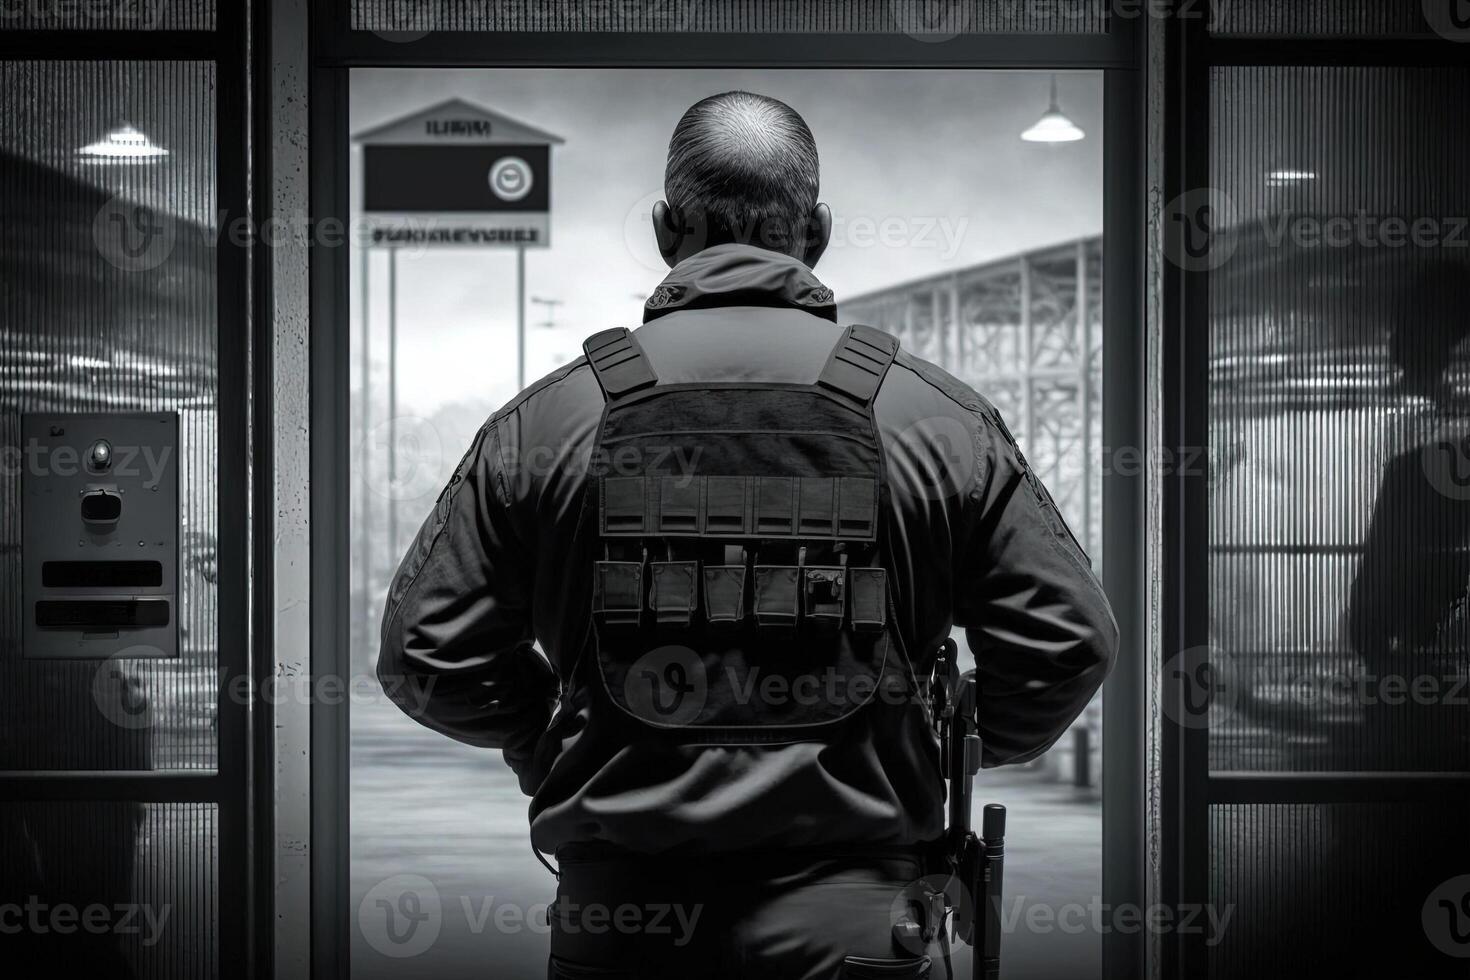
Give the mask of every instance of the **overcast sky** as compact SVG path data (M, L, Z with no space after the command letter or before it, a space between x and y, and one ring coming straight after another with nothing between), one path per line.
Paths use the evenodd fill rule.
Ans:
M355 133L450 98L461 97L558 135L567 141L553 150L551 247L528 253L527 296L558 300L553 330L536 326L546 309L530 304L527 380L533 380L579 352L581 340L597 330L640 322L641 300L667 272L653 247L647 212L660 196L667 140L681 113L696 99L741 87L780 98L804 115L816 137L822 162L822 197L835 212L834 244L816 271L842 298L1102 230L1101 76L1092 72L1060 76L1061 106L1088 134L1079 144L1028 144L1017 138L1048 106L1048 74L966 71L604 70L358 70L353 72L350 126ZM427 415L449 402L502 403L515 392L515 264L512 250L435 248L399 258L400 410ZM374 360L384 348L387 256L371 255ZM361 202L355 153L353 207Z

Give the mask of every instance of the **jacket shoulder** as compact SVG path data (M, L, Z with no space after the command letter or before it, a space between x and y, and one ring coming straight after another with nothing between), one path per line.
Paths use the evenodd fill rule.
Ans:
M487 425L494 425L519 410L535 397L565 381L579 371L591 374L591 368L587 358L583 355L559 367L526 388L495 412L487 421Z
M973 388L938 366L914 355L901 347L893 365L905 369L921 383L967 411L992 419L997 415L994 406Z

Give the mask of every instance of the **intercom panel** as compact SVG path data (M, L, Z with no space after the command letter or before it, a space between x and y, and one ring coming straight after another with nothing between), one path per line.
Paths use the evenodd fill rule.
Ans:
M29 414L22 417L21 500L24 619L23 656L40 659L96 659L112 657L176 657L178 652L179 478L177 413Z

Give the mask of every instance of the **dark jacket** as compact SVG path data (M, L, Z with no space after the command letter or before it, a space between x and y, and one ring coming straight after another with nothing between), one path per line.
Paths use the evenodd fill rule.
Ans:
M590 568L569 558L591 451L604 399L584 357L532 385L485 423L424 524L393 582L383 624L379 676L392 698L425 725L470 744L499 748L531 796L532 842L546 853L575 841L601 841L638 850L722 850L835 843L912 843L942 834L944 794L937 749L920 706L855 727L836 742L722 747L671 745L637 730L574 670L589 628ZM922 678L954 625L962 626L977 658L984 765L1026 761L1048 748L1083 709L1106 675L1117 646L1117 627L1089 562L991 404L939 368L901 351L876 397L875 409L885 446L892 505L887 532L900 635ZM651 295L637 335L661 382L762 380L811 383L840 335L832 294L802 262L751 246L724 244L684 260Z

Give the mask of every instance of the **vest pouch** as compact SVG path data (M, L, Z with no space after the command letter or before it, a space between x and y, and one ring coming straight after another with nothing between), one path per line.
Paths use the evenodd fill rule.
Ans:
M594 567L593 613L599 627L611 630L636 631L640 624L643 605L643 562L596 561Z
M757 626L765 629L794 631L797 622L800 591L798 579L800 569L796 566L768 566L756 565L754 569L754 616Z
M850 568L848 572L851 597L851 629L861 633L881 633L886 627L887 592L886 571L882 568Z
M746 569L744 565L704 566L703 572L706 618L710 626L734 627L739 626L745 618L745 593Z
M845 613L846 568L835 566L807 566L802 569L803 603L804 622L807 627L825 631L832 631L841 627Z
M651 562L651 585L649 597L649 606L654 615L654 622L661 627L687 628L692 625L697 604L698 562L690 561Z

